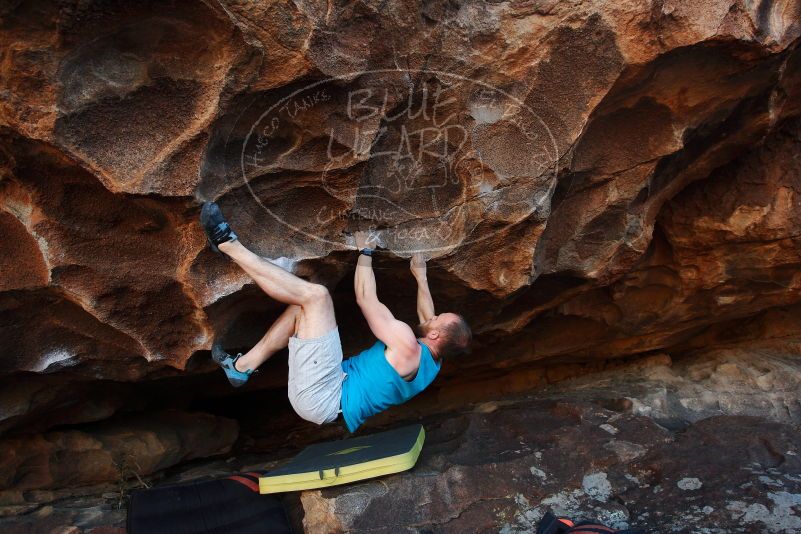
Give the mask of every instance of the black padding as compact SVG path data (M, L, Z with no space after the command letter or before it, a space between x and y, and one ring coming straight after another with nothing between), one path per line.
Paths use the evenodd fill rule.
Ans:
M128 534L225 534L229 533L248 534L291 534L292 530L280 499L270 495L260 495L239 482L228 479L217 479L136 491L132 494L128 508L127 529Z
M392 430L355 438L330 442L320 443L309 446L288 463L268 473L268 477L291 474L320 472L323 479L322 471L354 465L407 453L415 446L423 426L418 423Z

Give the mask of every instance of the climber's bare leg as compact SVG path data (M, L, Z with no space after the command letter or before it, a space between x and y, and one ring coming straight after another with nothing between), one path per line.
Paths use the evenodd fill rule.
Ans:
M236 360L235 366L238 370L243 372L249 369L255 370L277 352L287 347L289 338L296 333L301 312L301 307L296 305L290 305L271 326L260 341L246 353Z
M315 297L316 285L300 278L250 251L237 240L223 243L218 248L232 258L261 288L264 292L277 301L290 305L302 305Z
M333 303L328 291L324 286L306 281L294 275L248 250L237 240L220 244L219 249L228 255L272 298L288 305L295 305L301 308L297 323L296 334L298 338L307 339L323 336L336 327Z

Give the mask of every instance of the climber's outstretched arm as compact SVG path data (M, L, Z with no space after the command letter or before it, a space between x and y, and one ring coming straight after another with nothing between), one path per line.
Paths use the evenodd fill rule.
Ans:
M417 292L417 312L420 323L424 323L433 317L435 314L433 299L428 285L426 263L425 258L419 253L412 255L410 266L411 271L417 282L418 291Z
M357 302L373 334L381 341L396 355L400 357L415 357L420 351L413 331L407 324L396 319L385 305L379 301L377 294L376 283L372 265L372 257L360 254L357 264L354 281L354 286ZM357 246L361 249L368 246L368 239L367 234L357 231L356 238Z

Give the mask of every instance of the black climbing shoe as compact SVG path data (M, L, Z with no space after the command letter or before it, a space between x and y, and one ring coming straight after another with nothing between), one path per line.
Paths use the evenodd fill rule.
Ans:
M245 384L254 370L249 369L244 372L236 370L235 362L243 355L240 353L235 356L233 356L224 351L220 345L215 343L212 348L212 357L215 362L222 367L231 385L235 387L239 387Z
M204 202L200 215L200 220L208 239L210 246L215 253L223 255L217 246L223 243L237 240L237 236L226 221L218 205L214 202Z

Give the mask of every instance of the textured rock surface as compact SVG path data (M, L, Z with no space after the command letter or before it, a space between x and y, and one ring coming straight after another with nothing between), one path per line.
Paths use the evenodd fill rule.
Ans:
M301 493L306 532L532 532L547 509L576 518L599 519L616 527L637 526L652 532L794 532L801 528L801 453L799 446L798 362L792 359L771 357L763 368L730 353L710 355L688 366L660 357L629 367L561 384L531 398L482 403L464 408L461 413L427 419L427 442L417 466L408 473L355 485ZM756 399L769 388L777 403L730 403L729 398ZM782 423L770 420L777 414Z
M649 532L754 532L792 532L801 526L798 510L801 493L797 444L798 428L742 417L722 416L704 420L674 434L654 425L647 419L623 415L591 404L583 405L568 402L557 404L537 403L483 415L468 415L431 430L428 449L414 472L387 480L370 482L347 488L304 492L301 498L306 512L304 524L308 532L488 532L531 533L546 510L573 517L599 520L622 529L629 526L647 527Z
M84 431L70 430L60 431L56 430L32 437L13 437L0 440L1 459L0 464L0 486L7 492L0 492L0 499L7 501L24 491L86 485L148 475L185 461L229 452L238 435L238 427L235 421L204 414L191 414L170 411L150 414L146 417L128 418L120 422L108 422Z
M307 259L300 272L316 272L333 286L347 274L345 229L372 224L382 229L387 247L399 255L429 245L437 297L467 314L484 338L521 331L529 341L547 322L551 338L530 351L532 359L576 353L609 340L616 355L675 345L700 327L798 301L798 127L801 12L797 2L762 2L748 6L722 0L700 8L690 2L648 3L442 4L434 7L392 2L382 16L372 4L177 3L173 5L24 2L3 13L3 178L1 195L4 372L72 370L95 377L136 380L163 367L183 368L192 354L209 348L212 337L230 329L248 338L247 309L272 310L234 267L209 254L195 221L197 200L217 197L230 212L244 240L267 258ZM261 127L276 104L286 104L274 134ZM401 263L387 259L387 276L396 279ZM412 170L389 167L408 156ZM484 364L498 353L483 352L474 361ZM304 89L320 81L320 95Z
M422 419L427 431L426 445L416 467L405 473L353 485L286 495L285 502L298 522L309 533L354 532L485 532L528 533L547 509L575 517L598 517L611 524L645 527L648 532L768 532L788 534L798 530L801 519L799 360L762 349L760 363L749 357L754 352L727 350L673 363L665 354L548 387L533 395L470 403ZM207 476L225 476L236 470L271 469L276 462L264 463L264 455L238 454L232 458L182 467L170 474L75 489L20 492L0 505L0 530L15 533L59 532L59 528L88 533L114 532L123 526L126 490L147 483L167 484ZM318 430L291 432L288 437L297 447L322 438ZM272 414L263 416L262 425L275 427Z
M430 281L439 308L463 311L477 333L473 356L449 363L429 396L382 421L446 411L487 396L518 393L605 366L608 359L658 354L690 358L699 351L750 344L745 358L772 364L774 356L796 354L801 333L801 50L801 4L796 0L493 2L153 2L32 0L0 6L0 404L0 432L21 444L66 431L86 435L112 415L135 426L139 411L198 408L217 413L231 390L207 358L212 339L222 337L230 348L251 346L279 311L236 267L211 253L196 222L200 200L219 199L242 238L255 251L332 288L347 353L357 349L369 337L351 296L352 242L346 232L375 226L387 251L377 261L381 295L404 320L414 318L414 296L405 257L423 247L430 258ZM285 364L278 355L239 397L277 416L267 429L251 411L241 416L250 429L240 444L247 451L275 445L275 428L294 430L284 418ZM786 422L777 393L731 395L728 404L759 406L759 415ZM707 416L714 413L706 385L692 402ZM178 458L194 455L192 444L178 440ZM154 439L170 441L170 430L160 426Z

